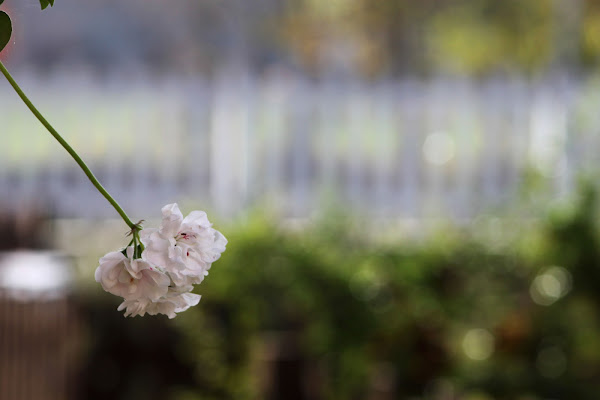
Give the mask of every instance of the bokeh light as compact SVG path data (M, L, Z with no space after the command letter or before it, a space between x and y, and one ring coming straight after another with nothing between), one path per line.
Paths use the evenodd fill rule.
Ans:
M542 273L535 277L530 287L530 294L533 301L540 305L549 306L567 294L571 290L572 280L571 274L564 267L555 266L546 268Z
M479 328L468 330L464 337L462 343L462 347L465 355L473 360L478 361L486 360L493 354L495 346L495 340L493 335L489 331Z
M442 132L435 132L426 136L423 146L423 153L426 161L432 164L440 166L446 164L454 158L455 154L455 141L448 133Z

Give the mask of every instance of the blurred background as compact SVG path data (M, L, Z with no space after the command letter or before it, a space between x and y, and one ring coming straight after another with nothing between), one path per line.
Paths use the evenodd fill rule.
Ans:
M600 0L206 0L184 1L132 0L57 0L55 6L40 12L37 0L6 0L1 7L13 18L14 39L0 56L32 101L72 145L133 220L157 226L162 205L177 201L184 212L203 208L230 244L196 292L204 296L199 305L170 320L163 316L126 319L116 310L119 300L101 290L92 277L100 257L127 244L125 224L2 79L0 83L0 399L209 399L526 400L597 399L600 395L600 263L597 187L600 155Z

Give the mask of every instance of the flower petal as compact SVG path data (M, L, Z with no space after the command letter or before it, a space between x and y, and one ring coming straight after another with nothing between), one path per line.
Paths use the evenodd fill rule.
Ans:
M162 235L169 236L176 236L181 225L183 220L183 216L176 202L165 206L161 209L163 216L161 226L159 230Z
M185 217L186 218L182 221L182 225L197 226L197 227L208 228L212 226L207 217L206 212L202 211L193 211Z

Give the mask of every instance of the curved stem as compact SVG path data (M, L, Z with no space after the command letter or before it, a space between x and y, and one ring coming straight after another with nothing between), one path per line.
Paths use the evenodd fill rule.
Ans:
M110 195L94 175L86 164L72 148L48 122L36 108L27 97L12 77L0 60L0 70L5 77L19 96L31 111L50 133L63 147L73 158L86 175L91 182L96 188L108 201L115 209L128 226L134 231L139 230L139 226L133 223L121 207Z

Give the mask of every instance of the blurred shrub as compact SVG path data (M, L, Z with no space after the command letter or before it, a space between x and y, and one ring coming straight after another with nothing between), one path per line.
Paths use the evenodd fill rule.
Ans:
M282 38L293 58L310 71L329 68L344 70L351 66L360 74L372 77L410 74L423 75L446 73L480 77L498 74L518 74L529 76L547 73L557 69L594 73L598 65L600 53L600 3L596 0L578 0L567 2L540 0L521 1L517 0L422 0L417 2L409 0L339 0L327 2L311 0L291 0L284 18L278 19Z
M451 230L423 242L402 242L392 245L373 244L354 224L329 224L293 233L258 220L228 234L229 247L200 288L202 303L171 321L162 318L124 319L105 305L92 304L94 338L90 365L144 371L147 380L163 383L166 388L137 392L122 386L147 381L127 373L115 378L114 392L103 392L104 398L241 399L377 399L406 398L441 399L527 399L560 398L594 399L600 388L597 377L600 372L600 259L597 234L595 190L583 189L576 206L556 211L534 231L521 231L519 223L508 226L510 240L502 237L500 246L474 230ZM97 362L113 348L113 361ZM139 351L149 354L138 359Z

